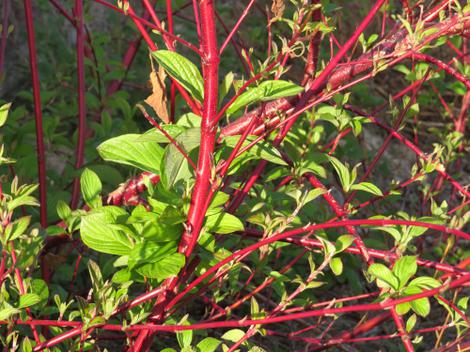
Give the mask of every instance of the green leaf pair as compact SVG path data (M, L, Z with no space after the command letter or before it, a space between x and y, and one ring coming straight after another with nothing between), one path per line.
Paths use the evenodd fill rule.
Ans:
M329 156L329 159L339 178L341 185L343 189L346 193L352 190L363 191L378 196L382 196L383 194L379 188L373 184L368 182L361 182L355 185L354 183L357 177L357 167L360 165L356 165L350 172L346 165L342 163L335 157Z

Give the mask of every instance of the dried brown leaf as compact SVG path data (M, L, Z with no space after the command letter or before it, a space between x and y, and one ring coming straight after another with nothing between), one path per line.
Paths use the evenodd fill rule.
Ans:
M165 123L169 123L169 117L167 107L167 98L165 84L164 82L166 75L162 67L159 67L158 71L154 70L150 73L150 82L152 86L152 94L144 101L152 107L159 118Z
M274 19L282 18L285 8L285 1L283 0L273 0L272 7L271 5L271 10L274 15Z

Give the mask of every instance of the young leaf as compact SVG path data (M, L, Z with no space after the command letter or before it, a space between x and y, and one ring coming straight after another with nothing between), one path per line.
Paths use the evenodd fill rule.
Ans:
M206 217L206 221L205 226L208 231L221 234L227 234L232 233L238 231L243 231L244 227L243 223L236 217L228 213L220 213Z
M342 235L336 240L335 247L335 253L339 253L351 246L351 245L354 241L354 236L352 235Z
M100 180L96 173L86 167L82 174L80 180L81 190L83 198L86 204L91 208L96 208L102 206L102 201L100 195L102 189L102 185Z
M195 99L201 102L203 101L204 91L203 79L199 70L193 63L178 53L165 50L158 50L151 53L153 56L162 67L166 70L168 74L181 84Z
M400 283L398 288L403 288L411 277L415 275L417 268L416 257L412 256L403 256L395 262L394 266L392 271L395 276L398 277Z
M341 275L341 274L343 271L343 265L342 260L338 257L334 257L329 264L330 267L334 274L337 276Z
M378 196L382 196L383 194L379 188L373 184L368 182L362 182L360 183L351 185L350 190L357 190L367 192Z
M134 245L127 235L121 228L117 228L112 225L113 223L104 212L96 212L85 215L81 218L80 233L82 240L87 246L99 252L118 255L128 255ZM125 213L124 210L121 211Z
M384 282L394 289L397 290L399 286L399 282L398 280L389 268L382 264L378 263L373 263L375 264L370 265L368 271L371 275Z
M97 148L99 155L105 160L136 167L145 171L148 171L156 174L160 174L160 165L163 154L163 148L156 143L145 141L140 141L141 134L126 134L108 140L99 145Z
M326 191L328 190L320 188L316 188L311 190L306 194L306 195L303 200L303 203L304 205L324 194L328 192Z
M417 318L416 314L412 314L408 319L406 323L406 331L409 332L412 330L416 323L417 319Z
M64 221L69 218L72 214L72 212L68 204L63 201L64 200L59 200L57 203L56 207L57 213L60 219Z
M8 224L8 225L5 230L5 240L8 241L12 241L19 237L20 236L25 233L30 223L31 217L32 216L26 216L20 218L12 223Z
M338 160L337 158L330 156L329 159L335 170L340 180L342 187L345 192L348 192L350 188L351 184L351 178L350 173L347 167Z
M233 329L228 331L221 336L222 339L232 342L236 343L237 342L245 335L245 332L243 330L237 329Z
M222 342L212 337L208 337L199 342L196 346L197 352L214 352L220 344Z
M8 103L1 106L0 107L0 127L2 127L6 122L10 107L11 107L11 103Z
M0 310L0 320L2 320L2 321L10 318L11 316L20 312L20 310L10 306L8 306Z
M239 96L235 100L226 111L226 115L231 115L240 109L257 102L262 101L270 101L279 98L292 96L301 92L304 88L290 82L281 80L270 80L262 82L259 86L247 90Z

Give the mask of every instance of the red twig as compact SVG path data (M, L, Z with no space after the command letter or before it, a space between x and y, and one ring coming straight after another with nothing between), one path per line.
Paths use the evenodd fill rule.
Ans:
M230 32L221 46L219 50L219 54L221 55L232 38L238 30L244 19L245 19L256 0L251 0L245 8L242 14L238 19L236 23Z
M9 28L8 21L10 9L10 0L5 0L3 1L2 12L2 31L0 41L0 82L3 78L3 74L5 58L6 49L8 36L8 32Z
M76 39L77 72L77 79L78 85L77 89L78 103L78 130L76 152L75 170L79 170L82 166L84 161L84 154L86 138L86 90L85 81L84 58L84 45L85 41L84 30L83 7L82 0L75 0L74 15L75 15ZM80 179L76 176L73 185L71 204L71 208L74 209L77 207L80 194Z
M413 352L414 350L413 346L409 337L407 333L406 332L402 318L400 317L396 311L395 305L391 310L390 310L394 321L397 327L398 333L399 333L405 348L407 352Z
M29 59L33 89L34 105L35 114L36 134L37 160L39 180L40 219L41 225L44 229L47 225L47 196L46 173L45 152L43 132L43 124L39 75L36 54L36 50L34 28L31 0L24 0L25 14L28 38Z

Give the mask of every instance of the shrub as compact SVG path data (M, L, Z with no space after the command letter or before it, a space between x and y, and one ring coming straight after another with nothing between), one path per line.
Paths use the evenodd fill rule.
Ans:
M123 347L129 351L267 351L345 349L350 345L362 350L458 350L468 348L468 234L468 141L464 137L468 123L470 80L468 54L470 7L459 1L377 1L373 3L285 0L235 2L206 0L194 1L138 2L74 1L73 9L54 0L35 3L35 17L30 0L24 0L24 6L4 0L0 78L10 87L0 110L3 149L17 161L2 155L0 298L0 318L4 350L37 351L113 350ZM22 34L27 36L32 93L23 83ZM73 34L73 47L58 30ZM121 63L118 55L132 39ZM5 52L13 43L19 50Z

